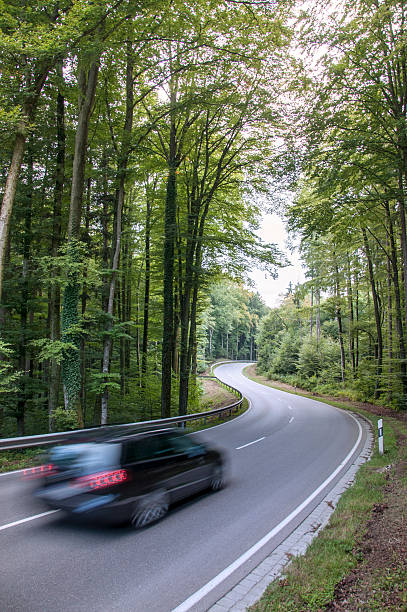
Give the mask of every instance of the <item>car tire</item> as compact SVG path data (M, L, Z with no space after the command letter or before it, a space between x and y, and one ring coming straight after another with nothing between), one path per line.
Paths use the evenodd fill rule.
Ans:
M222 466L218 465L216 465L213 470L210 481L210 489L213 491L218 491L222 489L224 487L225 483L224 476L224 472Z
M168 496L165 490L155 491L144 496L135 507L131 517L131 524L133 528L140 529L156 522L163 518L167 514L169 505Z

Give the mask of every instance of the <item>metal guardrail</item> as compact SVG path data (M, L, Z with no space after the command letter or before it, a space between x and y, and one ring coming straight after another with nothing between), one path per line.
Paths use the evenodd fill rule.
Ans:
M70 431L42 434L35 436L26 436L0 439L0 450L8 450L28 448L53 444L63 441L67 436L74 437L85 432L91 432L99 429L103 426L107 431L110 427L121 428L124 430L137 426L162 425L181 423L184 427L186 422L202 420L205 424L210 420L224 413L228 413L231 417L233 412L237 412L243 401L243 396L237 389L218 380L221 384L233 392L238 394L239 398L236 402L230 405L204 412L167 418L136 422L118 425L108 425ZM217 378L213 376L209 378Z

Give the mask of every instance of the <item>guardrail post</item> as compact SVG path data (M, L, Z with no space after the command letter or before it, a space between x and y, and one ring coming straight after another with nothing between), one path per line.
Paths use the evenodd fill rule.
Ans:
M380 419L378 421L378 436L379 454L382 455L383 455L384 450L383 447L383 421L384 420Z

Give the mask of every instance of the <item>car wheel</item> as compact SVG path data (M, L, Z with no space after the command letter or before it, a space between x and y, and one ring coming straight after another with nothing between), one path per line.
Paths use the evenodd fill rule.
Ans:
M137 505L134 510L131 517L131 523L134 528L138 529L146 526L158 521L166 515L169 506L167 493L164 491L157 491L146 495Z
M214 468L211 478L210 483L210 487L212 491L217 491L223 488L225 483L224 478L224 473L222 468L220 465L216 465Z

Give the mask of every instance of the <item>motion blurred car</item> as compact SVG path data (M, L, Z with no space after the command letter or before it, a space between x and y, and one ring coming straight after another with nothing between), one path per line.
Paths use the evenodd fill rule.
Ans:
M111 428L88 434L78 441L67 442L54 447L45 455L43 464L24 471L24 477L35 481L34 495L50 507L64 510L73 515L117 523L129 522L136 528L144 527L164 517L171 504L205 489L220 490L224 484L224 456L222 452L208 446L182 430L177 428L140 429L128 431Z

